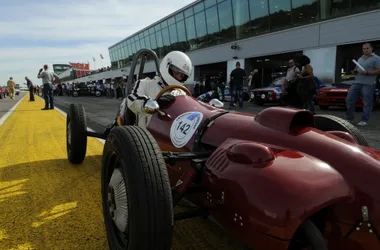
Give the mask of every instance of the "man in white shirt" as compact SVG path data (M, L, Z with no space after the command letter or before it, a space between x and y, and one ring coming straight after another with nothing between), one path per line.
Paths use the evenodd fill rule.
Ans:
M43 91L45 102L45 107L41 110L48 110L49 108L49 102L50 104L50 109L54 109L53 94L53 82L57 81L59 79L58 75L53 72L48 71L48 65L44 65L39 71L37 78L41 78L42 79L43 87Z
M287 94L286 89L287 85L295 80L296 80L296 74L300 72L299 68L298 67L297 68L293 59L290 59L288 63L288 68L286 76L282 79L282 91L285 96Z

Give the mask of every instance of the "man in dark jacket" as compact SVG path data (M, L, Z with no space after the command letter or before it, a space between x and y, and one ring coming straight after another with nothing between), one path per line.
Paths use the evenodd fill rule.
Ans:
M232 84L230 92L231 92L231 100L230 107L235 106L236 101L235 98L236 96L238 99L240 109L241 108L243 108L243 84L246 77L246 73L244 69L240 68L240 62L236 62L236 67L230 74L230 79L232 80Z
M31 80L27 77L25 77L26 83L27 81L27 86L29 90L30 97L29 101L35 101L34 94L34 86Z

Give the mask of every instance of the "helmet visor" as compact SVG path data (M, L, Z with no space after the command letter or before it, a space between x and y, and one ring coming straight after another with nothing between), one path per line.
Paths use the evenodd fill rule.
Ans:
M188 73L181 69L171 64L169 67L169 71L170 75L180 82L185 82L189 76L187 75Z

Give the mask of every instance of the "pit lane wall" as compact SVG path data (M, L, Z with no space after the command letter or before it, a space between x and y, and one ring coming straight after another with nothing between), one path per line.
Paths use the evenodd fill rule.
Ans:
M334 81L337 69L336 64L336 53L338 45L371 41L380 40L380 10L372 11L298 27L241 40L204 49L201 49L187 53L195 66L221 62L227 62L229 71L236 60L238 60L242 63L246 58L265 56L297 51L302 51L311 58L313 67L317 76L323 81ZM80 78L73 81L88 81L99 80L105 78L120 77L124 75L128 76L129 72L129 67L126 68L114 70ZM156 71L153 61L145 64L145 73ZM189 78L189 82L194 81L194 75ZM238 49L231 48L235 43L238 47ZM253 69L245 68L246 72ZM137 72L139 67L135 67Z

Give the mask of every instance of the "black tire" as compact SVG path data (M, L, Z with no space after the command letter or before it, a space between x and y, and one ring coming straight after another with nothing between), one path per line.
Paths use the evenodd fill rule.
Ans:
M166 166L161 152L155 140L147 130L136 126L125 126L112 129L105 143L102 160L101 184L103 212L108 241L110 249L122 250L167 250L171 248L174 221L171 189ZM112 215L116 215L115 222Z
M347 121L341 118L331 115L327 115L321 114L323 115L316 115L314 116L315 120L315 127L320 130L325 131L342 131L350 133L357 141L359 145L368 147L370 146L369 144L359 129Z
M307 219L298 227L298 228L291 241L288 249L291 250L297 250L304 249L307 245L307 247L311 247L312 250L328 250L328 248L321 232L317 227L311 220Z
M79 95L78 91L74 91L72 94L73 97L78 97Z
M67 154L68 158L71 163L78 164L82 163L85 158L86 154L87 144L87 129L86 116L84 107L80 104L70 104L69 111L67 115L66 124L66 136Z
M102 94L102 92L98 90L97 91L96 89L95 94L96 97L100 97Z

